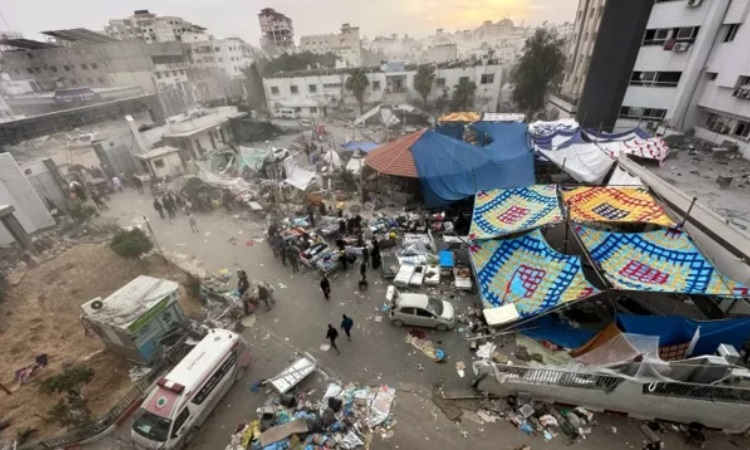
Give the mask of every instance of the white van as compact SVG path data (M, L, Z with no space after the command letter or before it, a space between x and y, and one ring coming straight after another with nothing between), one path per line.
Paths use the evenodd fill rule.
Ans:
M274 118L281 119L296 119L297 117L296 111L292 108L278 108L274 113Z
M213 329L193 350L164 377L160 378L139 409L131 431L132 440L136 448L147 450L178 450L183 448L194 439L199 428L221 399L226 394L236 381L242 378L250 362L251 357L248 345L238 334L222 329Z

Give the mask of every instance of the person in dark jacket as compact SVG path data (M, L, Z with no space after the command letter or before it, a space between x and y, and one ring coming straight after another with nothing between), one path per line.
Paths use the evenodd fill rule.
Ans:
M154 209L158 212L162 220L163 218L164 220L163 205L159 202L158 198L155 198L153 204Z
M294 273L299 272L299 253L295 246L289 245L287 248L287 257L292 267Z
M320 287L324 294L326 300L330 300L330 296L331 290L330 283L326 275L324 273L323 276L320 282Z
M237 287L240 299L250 289L250 284L246 272L243 270L238 270L237 272L238 282Z
M270 310L272 307L270 294L268 290L263 284L259 284L258 287L258 299L266 304L267 309Z
M336 344L336 339L338 338L339 334L337 330L330 324L328 324L328 328L327 332L326 337L330 342L331 347L339 354L341 353L339 349Z
M341 324L341 328L345 333L347 335L347 339L351 342L351 339L350 332L353 327L354 323L353 319L349 317L345 314L342 314L343 318Z
M363 283L367 281L366 278L366 270L367 266L365 260L363 260L360 265L360 274L362 278L361 281L361 283Z

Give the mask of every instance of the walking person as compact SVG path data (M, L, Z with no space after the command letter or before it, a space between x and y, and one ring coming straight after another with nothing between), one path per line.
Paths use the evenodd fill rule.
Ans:
M191 229L192 232L199 232L199 230L197 226L196 219L191 215L189 211L187 213L189 220L189 222Z
M119 191L119 192L123 192L123 187L121 179L117 176L114 176L112 179L112 183L113 187Z
M136 176L133 176L132 181L133 184L136 188L140 195L144 193L143 184L142 180Z
M94 189L91 194L91 198L94 203L99 210L102 210L106 208L106 206L101 197L96 189Z
M174 206L171 201L171 199L169 195L165 195L162 200L162 203L164 208L167 212L167 214L169 218L173 218L175 216L174 213Z
M360 274L362 278L359 284L363 284L367 282L366 277L366 273L367 267L366 260L363 260L360 265Z
M290 245L287 249L287 256L292 267L294 273L299 272L299 258L298 260L299 253L294 246Z
M163 211L163 205L159 202L158 198L155 198L153 204L154 209L159 213L161 219L165 218Z
M330 294L331 292L330 283L325 273L324 273L322 278L320 282L320 287L324 294L326 300L330 300Z
M238 284L237 283L239 296L241 299L249 289L250 285L246 272L243 270L239 269L237 270Z
M328 324L328 328L327 332L326 337L330 342L331 348L335 349L338 355L341 353L339 349L336 344L336 340L339 336L339 334L337 330L330 324Z
M279 250L281 254L282 263L286 268L287 254L287 247L284 241L281 241L280 247Z
M353 319L349 317L345 314L342 314L343 318L341 324L341 328L345 333L347 336L348 341L351 342L351 339L350 332L353 327L354 323Z
M365 265L369 264L369 251L366 244L363 244L362 251L362 258L363 262Z

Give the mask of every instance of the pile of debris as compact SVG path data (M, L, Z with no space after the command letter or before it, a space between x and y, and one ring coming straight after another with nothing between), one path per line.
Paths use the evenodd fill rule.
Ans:
M345 385L330 383L320 402L314 403L307 399L305 392L296 395L286 394L271 399L267 406L260 409L258 417L247 424L241 424L232 436L230 445L225 450L285 450L293 448L303 448L312 450L330 448L352 449L364 446L371 441L373 433L378 432L384 440L392 437L396 422L389 413L395 397L395 389L386 386L364 387L351 383Z
M568 445L581 440L585 440L587 435L591 434L592 428L597 425L593 413L580 406L575 408L557 408L545 402L533 401L527 396L520 395L508 397L508 411L506 415L507 420L525 434L542 436L546 442L556 438L561 432L568 438Z

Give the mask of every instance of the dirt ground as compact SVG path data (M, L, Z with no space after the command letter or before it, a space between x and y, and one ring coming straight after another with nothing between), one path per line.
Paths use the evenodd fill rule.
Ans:
M11 426L2 433L13 438L18 428L38 429L31 440L64 432L59 425L45 420L46 415L59 398L41 392L37 385L43 379L62 370L63 365L73 364L90 367L95 371L94 380L81 391L94 416L99 417L118 401L132 386L127 371L132 364L121 357L106 350L97 336L86 337L80 321L81 310L80 305L98 296L104 298L137 276L146 275L173 280L181 284L180 304L187 316L194 317L202 313L200 300L191 297L183 290L188 276L156 255L143 260L126 260L113 253L105 244L76 246L23 274L14 274L15 285L11 287L7 298L0 306L0 336L4 350L0 355L0 381L14 393L10 396L0 392L0 417L11 421ZM39 370L29 383L21 384L13 379L17 370L34 363L36 355L49 354L50 364Z

